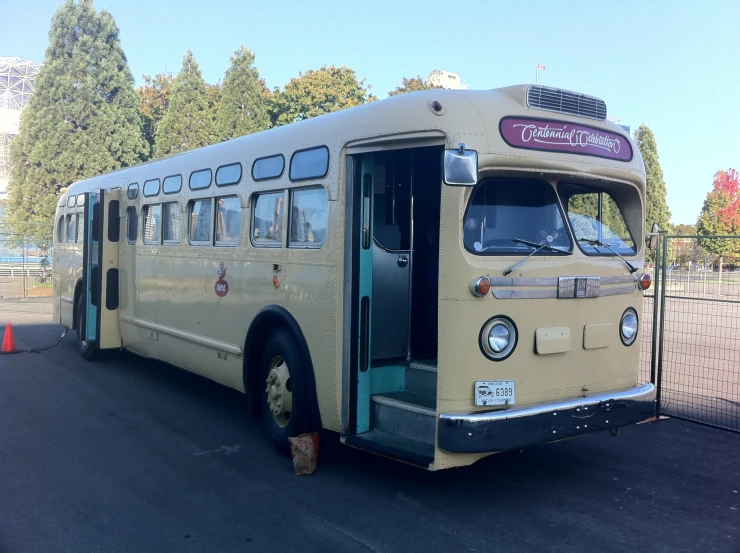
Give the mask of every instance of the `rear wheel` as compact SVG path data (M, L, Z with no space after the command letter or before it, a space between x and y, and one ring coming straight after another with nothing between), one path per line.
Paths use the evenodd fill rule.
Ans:
M269 337L262 352L261 363L260 395L263 424L266 432L278 449L286 454L290 452L288 437L293 437L311 430L311 405L309 385L310 380L306 372L308 369L294 340L289 333L283 330L278 330Z
M85 339L82 329L85 327L85 308L86 301L84 296L81 296L78 301L77 306L77 326L76 330L78 338L78 349L81 356L88 361L95 360L97 352L94 342L90 342Z

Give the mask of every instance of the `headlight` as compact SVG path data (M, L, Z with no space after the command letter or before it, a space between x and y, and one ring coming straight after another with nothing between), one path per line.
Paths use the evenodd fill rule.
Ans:
M479 337L480 348L483 354L488 358L495 361L500 361L509 357L516 347L518 338L516 324L509 318L502 315L498 315L488 320L482 328Z
M623 344L629 346L633 344L637 336L638 330L638 319L636 311L632 308L628 308L622 315L620 323L620 337Z

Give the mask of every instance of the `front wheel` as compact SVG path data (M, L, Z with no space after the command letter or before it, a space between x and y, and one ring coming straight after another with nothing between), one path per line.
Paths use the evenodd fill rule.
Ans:
M91 361L95 359L97 354L97 350L94 342L88 342L83 334L83 329L85 326L85 298L84 296L79 299L77 306L77 325L76 330L78 338L78 349L81 356L86 360Z
M311 396L309 386L308 369L293 338L286 331L278 330L268 338L262 353L261 364L261 410L265 431L279 450L287 454L290 452L288 437L293 437L311 430Z

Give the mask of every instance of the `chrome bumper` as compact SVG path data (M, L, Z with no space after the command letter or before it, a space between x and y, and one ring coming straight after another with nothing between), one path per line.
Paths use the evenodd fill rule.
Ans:
M481 413L443 413L439 415L438 428L438 444L441 449L456 453L474 453L503 451L620 427L644 421L654 414L655 388L653 384L646 384L633 389L585 397L554 403L540 404L519 409L511 409Z

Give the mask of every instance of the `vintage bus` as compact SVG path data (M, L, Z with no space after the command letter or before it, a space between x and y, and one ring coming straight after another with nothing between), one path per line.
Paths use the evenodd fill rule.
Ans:
M643 290L651 285L644 269L645 169L638 149L624 130L607 119L606 104L600 99L560 89L525 85L482 91L431 90L402 95L127 168L75 183L61 193L56 218L54 258L55 320L78 331L80 353L87 359L116 348L161 360L242 391L277 447L287 449L287 437L324 429L340 433L342 443L433 470L466 465L492 453L618 428L650 419L654 411L654 387L638 382L639 332Z

